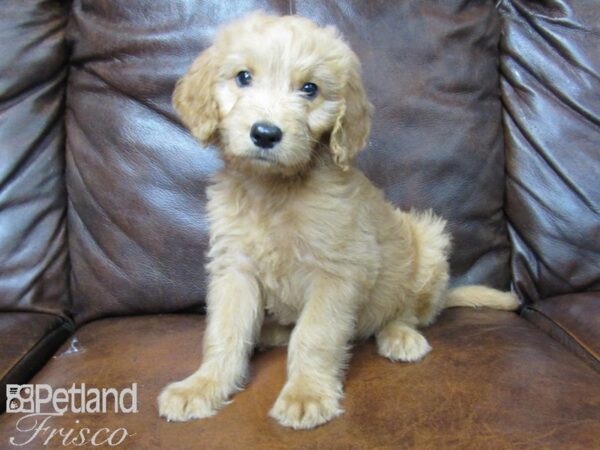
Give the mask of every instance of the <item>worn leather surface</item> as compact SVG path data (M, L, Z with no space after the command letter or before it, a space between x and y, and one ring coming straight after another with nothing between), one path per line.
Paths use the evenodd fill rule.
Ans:
M538 448L591 449L600 446L600 388L598 373L524 319L513 313L458 308L444 312L438 323L424 331L434 350L421 362L410 364L392 363L378 356L373 341L355 346L349 367L344 404L345 414L331 423L311 431L294 431L278 426L267 414L283 385L285 377L285 348L256 354L251 364L251 376L247 388L213 418L185 423L169 423L158 417L155 397L166 383L186 376L198 367L201 357L201 341L205 318L198 315L164 315L99 320L86 325L76 333L79 352L64 352L73 346L69 341L32 381L66 387L84 382L87 386L124 388L138 382L138 414L75 414L52 418L48 427L127 428L129 433L136 433L120 447L135 449L329 449L421 448L493 449ZM15 432L15 422L21 415L7 414L0 416L0 434L3 446ZM47 448L61 448L61 442L55 439ZM31 445L22 448L41 448Z
M69 307L67 280L66 195L64 176L64 94L67 71L67 58L64 36L67 19L66 5L47 0L2 1L0 17L0 305L0 311L35 311L66 315Z
M51 314L31 313L10 313L0 313L0 412L4 411L6 403L6 384L25 383L41 368L73 331L71 323L60 317Z
M498 287L508 287L509 248L503 215L504 167L497 65L498 19L492 2L470 1L347 2L287 1L243 1L235 2L179 0L167 2L78 0L73 3L68 39L73 49L67 99L67 180L69 195L69 238L72 263L71 282L75 317L78 323L109 315L201 309L205 293L204 254L207 248L207 226L204 208L206 183L222 165L214 149L200 147L180 124L169 102L174 84L199 52L208 46L218 24L259 8L281 13L298 13L339 27L363 60L366 87L376 109L372 139L358 162L372 180L383 189L394 204L403 207L432 208L449 219L454 238L452 269L455 283L483 282Z
M518 0L503 0L500 9L504 22L501 49L502 96L504 107L504 123L507 157L507 188L506 211L509 219L512 244L512 268L515 286L523 298L534 301L569 293L600 290L600 77L600 2L588 0L534 2Z
M523 315L583 358L600 371L600 292L590 292L588 293L565 295L543 300L530 305L524 309Z

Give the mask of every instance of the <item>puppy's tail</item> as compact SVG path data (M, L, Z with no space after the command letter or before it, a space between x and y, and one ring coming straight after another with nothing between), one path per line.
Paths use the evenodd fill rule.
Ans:
M445 306L446 308L463 306L468 307L485 307L500 310L511 311L517 309L520 304L516 296L510 292L504 292L480 285L470 285L451 289L447 292Z

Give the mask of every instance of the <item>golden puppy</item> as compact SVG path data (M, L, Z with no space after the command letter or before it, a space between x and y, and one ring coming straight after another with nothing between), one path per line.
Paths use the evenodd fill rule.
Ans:
M169 420L182 421L214 415L243 384L252 351L256 345L288 345L288 379L270 413L280 424L298 429L315 427L341 414L343 372L352 340L375 336L380 354L394 361L419 361L431 348L416 328L431 324L443 307L465 305L514 310L518 304L514 296L477 285L447 291L449 238L444 229L445 222L430 213L407 213L395 209L361 172L351 166L354 156L365 146L370 128L370 107L361 81L359 60L333 27L322 28L306 19L294 16L274 17L257 12L220 30L212 47L203 52L176 86L173 106L200 143L217 145L226 164L208 191L208 208L211 227L207 324L204 340L202 365L194 374L165 388L159 396L159 413ZM265 314L272 323L263 325Z

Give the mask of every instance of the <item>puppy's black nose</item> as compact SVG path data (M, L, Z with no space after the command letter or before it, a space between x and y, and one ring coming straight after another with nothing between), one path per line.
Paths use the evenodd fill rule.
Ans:
M271 148L282 139L283 132L280 128L272 124L264 122L258 122L253 125L251 129L251 138L255 145L262 148Z

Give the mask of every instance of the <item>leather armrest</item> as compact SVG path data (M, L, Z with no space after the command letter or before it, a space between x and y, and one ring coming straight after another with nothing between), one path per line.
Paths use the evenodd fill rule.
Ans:
M27 382L48 360L58 348L73 332L73 325L63 318L51 314L20 312L16 313L10 312L0 313L0 360L0 412L5 411L6 401L6 384L19 384Z
M565 295L546 299L525 307L522 312L523 316L583 358L596 369L600 370L600 291Z

